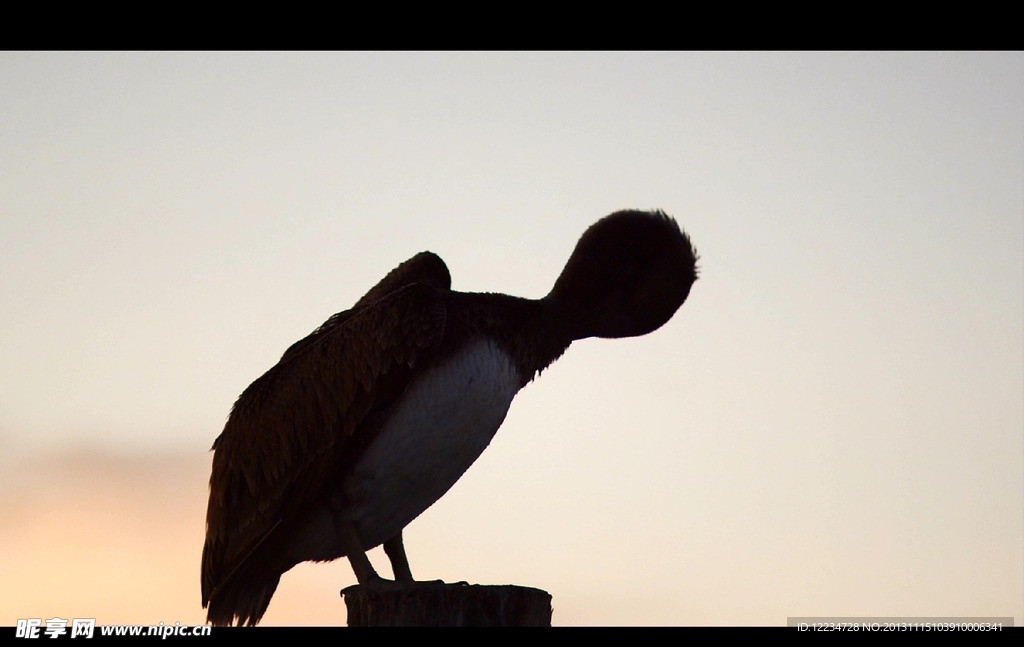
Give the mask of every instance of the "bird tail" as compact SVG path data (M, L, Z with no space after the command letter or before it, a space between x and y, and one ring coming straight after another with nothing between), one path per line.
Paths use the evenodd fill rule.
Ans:
M235 577L214 591L204 606L208 608L207 621L215 626L229 626L234 624L254 626L258 623L266 611L270 601L279 583L280 574L260 583L245 582L240 584Z

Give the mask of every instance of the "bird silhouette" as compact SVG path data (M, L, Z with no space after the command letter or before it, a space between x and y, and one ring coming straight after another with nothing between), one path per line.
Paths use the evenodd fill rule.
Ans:
M383 584L364 553L382 543L398 582L414 581L402 541L402 529L448 491L485 448L501 424L515 394L577 340L589 337L618 338L647 334L666 323L686 299L697 276L697 254L687 235L664 212L627 211L615 212L587 228L547 297L534 300L500 294L452 292L449 271L440 257L425 251L396 267L351 308L337 314L286 351L278 363L250 385L236 401L214 450L201 578L203 605L212 624L256 624L265 612L282 574L298 563L348 557L360 585Z

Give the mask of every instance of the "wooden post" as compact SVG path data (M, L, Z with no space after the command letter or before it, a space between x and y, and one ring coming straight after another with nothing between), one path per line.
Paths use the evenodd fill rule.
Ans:
M465 583L448 584L441 582L418 582L409 584L390 584L384 587L351 586L340 592L347 606L349 627L386 626L537 626L550 627L552 612L551 595L539 589L510 585L469 585Z

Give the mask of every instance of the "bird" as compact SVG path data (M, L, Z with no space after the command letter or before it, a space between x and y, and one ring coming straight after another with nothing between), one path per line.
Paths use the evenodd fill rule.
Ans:
M201 573L202 602L211 625L256 625L265 613L282 575L298 563L348 558L360 586L386 585L364 553L382 544L397 583L414 582L402 539L403 529L447 492L485 449L504 420L515 394L564 353L573 341L591 337L622 338L647 334L663 326L686 300L698 275L698 255L688 235L663 211L622 210L600 219L584 232L549 293L541 299L453 291L447 265L433 252L420 252L391 271L349 309L333 315L309 335L290 346L276 364L244 390L232 408L222 432L214 442Z

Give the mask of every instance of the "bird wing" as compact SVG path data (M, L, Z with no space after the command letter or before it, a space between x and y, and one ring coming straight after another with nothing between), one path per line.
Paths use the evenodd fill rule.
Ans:
M443 260L432 252L421 252L396 267L372 288L349 310L334 314L311 334L291 346L284 354L282 362L312 343L322 335L342 324L359 309L376 301L407 285L414 283L421 283L432 286L440 290L449 290L451 285L450 274Z
M235 572L246 568L247 559L275 528L307 509L319 496L357 442L365 418L382 409L401 394L416 368L430 363L443 335L446 317L444 293L451 280L437 271L437 256L420 254L395 269L352 309L336 315L285 353L280 362L249 386L235 403L223 432L215 442L202 571L203 607ZM416 282L418 268L427 267L424 282Z

